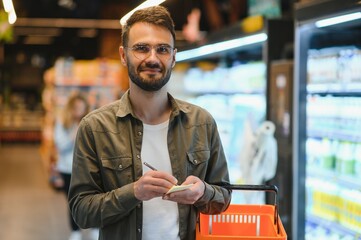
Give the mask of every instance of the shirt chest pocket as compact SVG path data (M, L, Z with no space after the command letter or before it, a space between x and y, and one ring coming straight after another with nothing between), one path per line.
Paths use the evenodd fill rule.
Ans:
M194 175L199 177L202 179L204 179L206 172L208 160L210 157L210 151L206 150L204 150L200 151L188 152L187 155L188 162L187 167L187 172L188 176L190 175Z
M130 157L114 157L110 158L102 158L101 163L102 161L104 183L106 183L108 187L112 189L117 188L130 183L133 182L133 169L132 164L133 166L132 158Z

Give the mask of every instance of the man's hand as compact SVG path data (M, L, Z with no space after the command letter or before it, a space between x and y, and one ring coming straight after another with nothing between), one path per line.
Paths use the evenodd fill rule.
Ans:
M185 190L180 191L171 193L163 196L163 199L178 202L176 203L187 204L193 204L203 196L205 190L205 186L204 182L197 177L193 176L188 176L187 178L182 185L193 184L193 186Z
M134 193L136 198L142 201L147 200L149 200L153 198L163 196L173 185L177 184L177 179L176 179L171 175L165 172L159 171L148 171L144 173L144 174L139 180L134 183Z

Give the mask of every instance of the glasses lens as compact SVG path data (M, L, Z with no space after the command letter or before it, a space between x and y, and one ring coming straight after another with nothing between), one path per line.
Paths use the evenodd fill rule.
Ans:
M149 54L151 50L149 46L147 45L136 45L131 48L131 49L135 57L141 60L149 56Z
M171 47L169 46L157 46L156 49L156 53L159 55L168 55L168 57L171 53Z
M167 60L170 58L173 48L167 45L159 45L155 46L145 45L136 45L130 48L132 51L135 57L139 59L139 60L143 60L149 57L151 54L152 49L154 49L157 56L159 58L163 60Z

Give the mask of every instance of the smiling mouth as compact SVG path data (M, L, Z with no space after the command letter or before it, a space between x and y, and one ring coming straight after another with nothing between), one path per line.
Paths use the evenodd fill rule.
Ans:
M158 74L162 72L162 70L158 68L144 68L139 70L141 71L139 72L144 72L142 73L153 75Z
M150 67L144 66L146 67L142 67L141 70L142 70L145 71L143 70L156 71L161 71L161 68L159 67Z

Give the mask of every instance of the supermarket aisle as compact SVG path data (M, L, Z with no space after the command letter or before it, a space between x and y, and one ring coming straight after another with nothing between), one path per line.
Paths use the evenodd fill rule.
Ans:
M39 145L33 144L0 144L0 239L9 240L66 240L70 233L70 228L68 227L66 211L67 203L64 195L59 192L54 191L47 183L47 177L40 158ZM83 239L87 239L85 235ZM88 234L85 231L84 235Z

